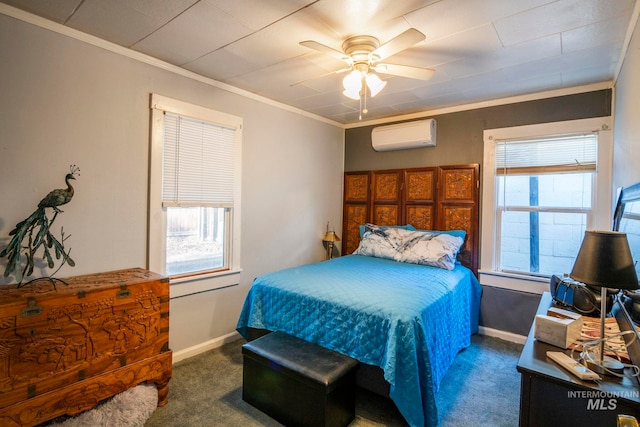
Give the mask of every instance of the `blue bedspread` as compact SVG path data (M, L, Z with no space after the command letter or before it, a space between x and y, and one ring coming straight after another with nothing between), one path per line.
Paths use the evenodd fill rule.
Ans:
M435 426L439 422L434 398L442 379L459 351L470 344L470 335L477 332L479 315L480 285L470 270L458 264L452 271L437 268L357 255L348 255L331 260L278 271L257 277L245 301L237 326L239 331L246 327L279 330L350 356L362 362L383 368L386 381L390 383L390 396L408 423L413 426Z

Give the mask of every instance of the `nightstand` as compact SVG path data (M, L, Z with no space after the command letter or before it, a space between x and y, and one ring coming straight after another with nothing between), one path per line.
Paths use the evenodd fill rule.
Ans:
M521 375L521 389L519 427L536 426L544 427L587 426L616 426L618 414L625 414L640 418L640 384L636 378L620 378L608 376L598 383L590 381L582 381L572 375L546 357L546 351L559 351L563 349L535 340L534 335L533 324L521 354L517 367ZM551 293L545 292L542 297L536 314L545 314L552 303ZM570 350L566 350L565 354L570 354Z

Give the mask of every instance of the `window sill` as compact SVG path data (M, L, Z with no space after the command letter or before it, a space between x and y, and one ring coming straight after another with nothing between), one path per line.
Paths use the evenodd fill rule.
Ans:
M229 270L218 272L180 278L170 280L170 298L176 298L227 287L238 285L240 281L241 268L234 270Z
M550 279L545 277L533 276L522 274L517 274L486 270L479 270L479 278L481 285L491 286L494 287L519 291L537 294L541 294L546 291L549 291L549 287Z

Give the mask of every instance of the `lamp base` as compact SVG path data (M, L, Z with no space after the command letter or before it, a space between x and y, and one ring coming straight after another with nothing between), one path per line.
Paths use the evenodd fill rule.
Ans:
M591 370L601 375L611 375L611 373L622 374L624 371L624 365L618 360L614 358L608 356L604 356L601 362L598 356L594 353L586 352L582 352L580 356L583 361L586 362L587 367Z
M582 360L585 361L588 368L597 373L603 375L622 374L624 370L624 365L616 359L605 355L605 347L606 339L605 326L606 310L607 290L605 287L601 287L600 328L600 339L598 345L598 352L582 351L581 356Z

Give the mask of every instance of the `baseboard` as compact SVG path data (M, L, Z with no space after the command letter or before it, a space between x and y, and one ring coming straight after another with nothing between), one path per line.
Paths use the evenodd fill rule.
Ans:
M479 332L480 334L498 338L508 341L513 342L520 344L524 344L527 338L528 337L517 334L509 332L483 326L479 326Z
M202 353L219 347L242 338L242 336L237 332L235 331L228 334L196 345L179 351L173 352L172 357L173 355L172 363L174 364L182 360L184 360Z
M178 362L219 347L242 338L240 334L235 331L228 334L211 340L179 351L173 352L173 362L174 364ZM480 334L494 337L524 345L527 337L513 333L483 326L479 326L479 332Z

